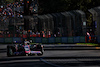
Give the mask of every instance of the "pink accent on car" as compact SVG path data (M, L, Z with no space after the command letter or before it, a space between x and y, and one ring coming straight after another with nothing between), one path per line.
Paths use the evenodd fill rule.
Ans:
M25 53L29 53L30 51L30 46L29 45L25 45L24 47L25 49Z
M25 53L29 53L31 51L25 51Z

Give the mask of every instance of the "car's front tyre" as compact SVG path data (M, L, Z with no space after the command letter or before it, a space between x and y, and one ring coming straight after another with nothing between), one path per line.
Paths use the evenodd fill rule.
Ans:
M11 46L7 46L7 56L9 57L13 55L13 52L11 48L9 47Z

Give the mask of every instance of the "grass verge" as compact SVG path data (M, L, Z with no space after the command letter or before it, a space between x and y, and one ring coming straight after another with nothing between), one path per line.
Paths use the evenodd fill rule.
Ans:
M91 43L77 43L77 45L82 45L93 46L99 46L99 44Z

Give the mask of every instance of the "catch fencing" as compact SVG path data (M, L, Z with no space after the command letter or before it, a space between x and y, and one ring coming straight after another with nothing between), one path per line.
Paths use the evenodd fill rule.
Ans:
M38 37L30 37L29 40L30 38L33 42L34 43L63 43L61 44L68 43L81 43L92 42L93 39L94 41L93 37L91 37L91 41L85 36L77 36L73 37L52 37L48 38ZM6 37L8 38L4 37L6 38L0 38L0 43L14 43L12 42L17 41L17 43L22 43L25 38L17 37ZM99 43L100 43L100 37L96 37L96 42Z

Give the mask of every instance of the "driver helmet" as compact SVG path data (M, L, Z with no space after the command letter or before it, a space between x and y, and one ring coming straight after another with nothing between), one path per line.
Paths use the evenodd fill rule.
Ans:
M14 41L15 45L17 42L18 41Z

